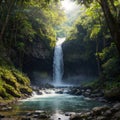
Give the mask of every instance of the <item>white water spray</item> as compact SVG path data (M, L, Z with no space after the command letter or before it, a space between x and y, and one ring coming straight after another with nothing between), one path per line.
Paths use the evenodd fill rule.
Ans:
M56 44L54 52L53 67L53 81L55 86L62 86L62 82L63 72L64 71L63 68L63 55L62 48L62 44L65 40L65 38L58 38L58 40Z

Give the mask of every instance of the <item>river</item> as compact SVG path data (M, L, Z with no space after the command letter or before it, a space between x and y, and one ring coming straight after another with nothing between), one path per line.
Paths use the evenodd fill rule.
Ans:
M51 120L58 120L56 119L61 118L63 120L69 120L69 116L65 116L66 113L78 113L82 111L87 111L96 106L101 106L103 103L98 102L98 101L87 98L83 96L79 96L71 95L64 93L63 94L55 93L56 90L51 89L47 89L42 93L44 94L40 95L35 94L31 97L26 99L20 100L17 105L14 106L14 111L18 111L19 114L28 112L29 111L44 111L50 114L51 116ZM62 89L63 91L63 88Z

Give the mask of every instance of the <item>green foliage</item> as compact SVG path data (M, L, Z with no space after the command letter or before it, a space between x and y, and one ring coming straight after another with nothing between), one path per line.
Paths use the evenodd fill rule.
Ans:
M100 25L95 25L92 29L90 36L91 40L93 37L93 39L99 34L101 27Z
M17 98L25 96L26 94L30 94L29 95L32 93L32 89L30 87L30 81L28 77L19 71L17 70L12 66L7 66L7 65L5 66L0 66L0 97L4 99L13 99L13 97L17 97ZM25 91L20 91L23 90Z
M83 65L84 61L86 63L84 64L86 67L86 65L90 67L92 65L96 72L97 71L96 56L95 57L96 52L101 51L103 47L103 41L100 39L103 39L104 35L100 32L104 30L103 26L101 26L100 22L99 24L99 20L98 16L92 17L91 18L91 13L93 14L94 10L100 10L94 5L91 10L93 10L92 12L89 10L91 12L89 15L88 14L88 9L86 13L85 9L84 12L83 10L79 18L77 19L75 24L72 29L69 33L68 38L67 36L66 47L64 58L67 59L75 61L78 61ZM98 43L100 47L97 48L97 43L96 41L102 41ZM104 25L104 20L103 23ZM86 14L87 12L87 16ZM96 12L95 14L97 14ZM68 47L67 45L68 43ZM91 40L92 39L94 40Z
M107 81L105 84L104 90L105 89L106 90L110 90L114 88L120 88L120 82L113 81L109 82Z
M18 94L18 91L14 89L11 85L7 84L4 84L3 86L8 94L12 95L11 96L19 98L21 96L19 92Z
M99 89L99 80L95 80L85 83L83 83L82 86L87 87L94 88L95 89Z
M120 69L120 63L118 53L116 47L117 46L113 43L111 43L111 45L103 49L101 53L98 53L100 58L102 61L102 70L103 68L102 79L103 79L107 81L116 81L116 82L120 81L120 76L119 78L120 71L119 73Z
M3 85L4 83L1 79L0 77L0 95L3 99L4 98L8 97L8 95L5 89L4 87L3 89Z
M111 43L110 46L106 47L102 50L103 51L99 53L100 59L103 61L105 61L109 59L110 58L115 57L113 56L118 56L118 51L117 53L116 45L113 43Z
M29 20L28 16L26 16L24 12L20 13L20 12L14 14L16 15L12 17L14 18L11 18L11 22L16 22L12 24L16 24L17 27L19 23L19 27L16 28L16 29L18 32L17 37L20 39L25 39L29 41L33 41L34 35L35 37L36 32L33 28L31 22Z
M118 52L115 41L113 40L111 39L111 35L109 31L109 29L106 23L103 12L102 14L102 9L99 3L98 3L94 1L83 1L86 6L87 4L87 8L83 8L86 9L81 13L80 17L76 20L76 24L75 25L69 33L69 35L65 44L66 50L65 48L65 53L64 57L67 62L71 62L72 65L75 62L80 64L80 68L84 69L82 68L82 64L84 67L89 64L89 67L97 70L97 66L96 68L95 66L99 65L100 73L99 80L95 83L93 82L88 84L87 86L95 86L96 88L99 87L105 89L112 89L118 87L120 83L120 59L118 55ZM111 12L114 12L113 7L110 2L110 8ZM116 4L112 4L116 7L120 6L117 0L117 6ZM96 64L96 61L97 62L99 63ZM87 3L91 2L90 3L90 4ZM90 66L91 64L92 66L92 67ZM86 72L88 70L87 68ZM85 65L84 63L85 61Z
M20 51L24 51L25 44L22 42L18 42L17 45L18 50Z
M66 16L62 18L64 21L62 24L55 26L55 29L57 33L57 37L67 37L69 33L69 32L74 24L76 20L81 14L82 9L81 11L82 7L81 9L80 7L76 5L76 6L77 7L72 10L68 12L65 12L65 14ZM73 13L75 14L70 14ZM73 2L75 2L74 0Z
M30 81L28 77L19 71L15 69L14 69L11 71L12 73L16 78L17 82L21 84L22 85L30 86L28 85L30 85Z
M119 77L120 71L120 63L119 58L114 57L109 59L103 64L102 68L103 66L103 71L104 79L108 81L117 81L115 82L120 81L120 75Z
M2 40L5 47L11 49L15 49L18 51L20 51L19 58L21 59L25 52L24 48L30 44L37 40L41 41L44 45L46 49L51 50L55 46L56 38L56 31L55 26L60 25L65 19L63 10L61 8L60 1L56 2L53 0L45 0L47 1L41 0L40 2L38 1L30 0L21 2L19 1L15 2L14 0L10 2L5 1L0 4L1 21L0 22L0 31L5 30L3 31L4 36L1 37L3 37ZM9 14L8 17L7 19L7 14Z

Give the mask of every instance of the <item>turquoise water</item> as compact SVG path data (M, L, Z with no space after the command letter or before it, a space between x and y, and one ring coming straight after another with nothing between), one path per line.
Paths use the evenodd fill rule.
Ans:
M64 112L79 112L81 111L90 109L96 106L100 106L103 104L97 101L93 100L92 100L88 98L86 98L82 96L77 96L66 94L46 94L44 95L36 95L30 98L20 101L18 105L17 106L20 110L25 111L25 110L29 111L34 110L41 110L53 113L57 111Z

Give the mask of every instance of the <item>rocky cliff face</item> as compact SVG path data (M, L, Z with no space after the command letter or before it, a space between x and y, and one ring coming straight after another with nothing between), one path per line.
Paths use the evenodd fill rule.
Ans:
M11 53L10 56L12 62L13 60L13 64L14 63L16 67L20 68L21 67L23 72L24 72L30 77L32 81L36 81L35 80L32 76L33 72L36 71L41 72L46 71L49 76L53 75L52 74L52 62L53 64L52 60L53 52L52 48L50 48L50 45L49 47L47 43L46 45L44 41L39 39L34 39L36 40L32 40L34 41L32 42L27 41L25 44L24 50L21 52L16 48L12 48L10 53Z
M64 61L64 69L65 67L64 75L67 76L70 74L71 76L72 74L75 75L83 74L88 75L92 75L97 74L97 66L96 59L94 53L94 48L93 51L86 48L85 47L79 40L69 40L65 42L64 42L62 46L63 47ZM92 48L92 44L90 47Z
M34 85L34 83L37 84L35 83L39 84L43 79L39 79L41 78L41 73L42 73L46 74L46 79L49 79L47 78L52 76L53 59L52 61L53 57L53 53L52 49L49 48L43 41L39 40L34 40L34 42L32 43L27 43L27 47L25 49L25 53L23 61L23 71L28 74L31 79L31 81ZM36 72L40 74L39 77L35 78L37 77L33 74Z
M43 41L39 40L34 40L34 42L30 43L32 42L27 43L27 45L25 49L25 55L36 58L37 59L46 59L50 57L51 53L49 47L48 49L46 45L45 47L45 43L44 45Z

